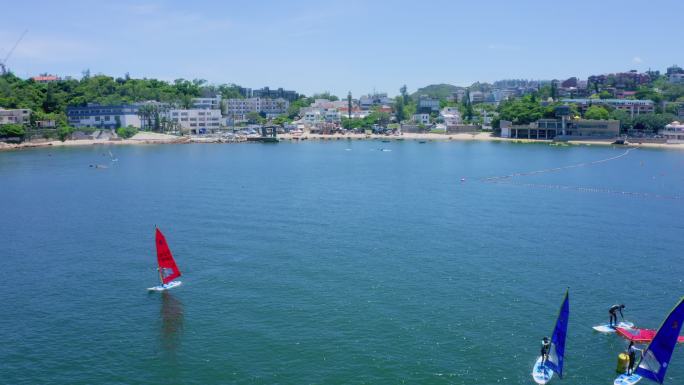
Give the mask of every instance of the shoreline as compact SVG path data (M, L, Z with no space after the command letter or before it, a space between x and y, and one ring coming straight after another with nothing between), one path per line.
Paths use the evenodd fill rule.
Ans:
M462 141L491 141L526 144L533 143L543 143L560 147L584 145L611 146L618 146L628 148L641 148L664 149L684 150L684 143L673 144L659 143L631 143L623 145L615 145L612 140L574 140L559 142L541 139L523 139L495 137L488 133L462 133L458 134L414 133L408 133L398 136L390 136L375 134L334 134L330 135L318 134L304 134L300 135L284 134L278 135L278 139L282 141L327 141L350 140L386 141L393 142L406 140L411 141L439 142ZM192 143L215 144L232 144L243 143L247 141L221 141L215 138L207 137L197 138L187 137L178 137L169 135L153 133L141 133L132 138L119 140L103 140L89 139L58 141L25 142L17 144L13 144L0 142L0 151L8 151L35 148L73 147L88 146L153 145L168 144L187 144Z

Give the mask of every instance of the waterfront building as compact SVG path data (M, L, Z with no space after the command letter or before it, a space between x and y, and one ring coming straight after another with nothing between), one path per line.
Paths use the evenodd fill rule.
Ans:
M287 112L290 104L288 100L282 98L274 99L255 97L257 98L241 99L225 99L223 103L224 105L225 114L235 120L235 121L246 120L246 115L252 112L264 113L267 118L274 118Z
M592 105L605 105L620 110L628 112L633 116L648 113L653 113L655 110L655 106L653 100L641 100L619 99L595 99L579 98L571 99L567 98L560 100L564 103L569 103L576 104L580 109L583 112Z
M665 128L658 133L665 138L667 143L684 143L684 125L678 121L675 121L665 126Z
M501 137L508 138L547 139L611 139L617 137L620 131L620 122L617 120L591 120L579 119L575 120L555 119L541 119L528 125L514 125L509 121L502 120L500 123L501 133Z
M412 117L413 122L417 124L429 125L430 123L430 114L426 113L417 113L419 114L414 114Z
M9 124L18 124L23 125L28 124L30 120L31 110L29 109L6 109L0 108L0 125Z
M141 120L138 114L139 109L139 105L110 105L88 104L87 106L67 107L66 113L69 125L76 128L83 128L87 127L100 128L115 128L131 126L137 128L141 128Z
M457 107L444 107L440 112L440 117L444 120L444 124L447 126L447 130L451 126L456 126L461 124L462 120L459 111Z
M179 126L182 131L191 133L192 134L203 134L217 131L220 128L222 119L221 112L219 109L211 109L197 108L195 109L172 109L167 112L168 118Z

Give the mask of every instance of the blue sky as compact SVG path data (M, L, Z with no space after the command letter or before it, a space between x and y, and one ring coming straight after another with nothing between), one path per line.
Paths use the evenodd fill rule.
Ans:
M18 76L26 77L45 72L61 75L79 76L84 69L115 76L152 77L165 80L202 78L212 83L234 83L253 88L265 86L293 89L308 94L326 90L342 96L351 91L357 95L375 90L396 94L403 83L411 90L433 83L468 85L476 81L491 81L507 78L547 79L629 70L663 69L672 64L684 65L684 29L681 22L684 11L684 1L543 0L413 1L201 1L61 1L5 0L0 28L0 59L4 56L24 29L30 30L7 64Z

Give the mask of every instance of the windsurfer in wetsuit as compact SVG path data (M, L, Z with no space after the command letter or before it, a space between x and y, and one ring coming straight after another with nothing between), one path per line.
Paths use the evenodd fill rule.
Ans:
M628 376L629 375L633 374L634 368L636 364L636 351L640 351L640 349L636 348L633 341L630 341L629 345L627 349L627 353L629 357L629 362L627 372Z
M618 312L619 311L621 317L624 321L624 316L622 311L625 307L624 303L619 305L615 304L609 308L609 313L610 317L609 324L610 327L614 327L618 325L617 311Z
M548 360L548 358L550 347L550 342L548 337L543 337L542 341L541 350L541 357L542 359L541 364L543 367L544 363Z

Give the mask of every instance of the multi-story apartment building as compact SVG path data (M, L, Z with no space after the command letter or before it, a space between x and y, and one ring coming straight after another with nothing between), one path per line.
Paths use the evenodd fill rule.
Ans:
M29 123L30 119L31 111L30 109L6 109L0 108L0 125L9 124L19 124L23 125Z
M289 90L285 90L282 88L272 90L268 87L263 88L254 90L250 88L239 87L238 90L239 92L244 98L249 99L258 97L261 98L265 98L276 99L281 98L291 102L298 99L301 96L295 91Z
M438 112L440 107L440 101L437 99L429 97L425 95L421 95L418 100L417 109L419 113L426 113L428 114L434 112Z
M229 117L237 121L246 120L246 115L251 112L264 113L267 118L272 118L287 112L290 102L282 98L275 99L261 98L251 98L247 99L224 99L225 114Z
M272 90L268 87L261 88L263 89L252 90L252 94L251 97L257 98L268 99L272 99L276 100L280 98L287 100L289 102L293 101L299 98L299 94L295 91L289 90L285 90L282 88Z
M369 95L364 95L359 98L359 107L364 110L369 110L374 106L387 105L391 105L392 101L387 95L387 93L376 93Z
M192 134L200 134L209 132L213 132L219 129L221 125L221 110L217 109L209 109L197 108L195 109L172 109L167 112L168 118L173 122L179 125L182 131L191 133Z
M654 101L648 100L615 99L589 99L581 98L579 99L562 99L561 101L565 103L571 103L575 104L584 112L590 105L605 105L623 111L629 112L632 116L647 113L653 113L655 109Z
M108 105L90 104L86 106L76 107L68 107L66 112L69 126L80 128L86 127L103 128L114 128L132 126L137 128L141 128L141 120L138 114L139 105Z
M192 101L193 107L197 109L216 109L221 110L221 103L222 99L221 95L217 95L214 97L207 97L193 98Z

